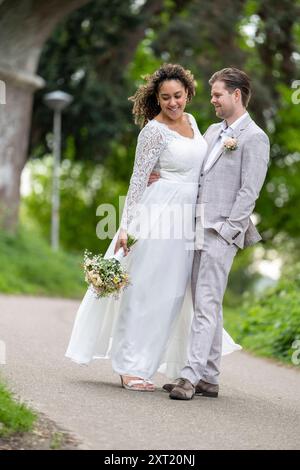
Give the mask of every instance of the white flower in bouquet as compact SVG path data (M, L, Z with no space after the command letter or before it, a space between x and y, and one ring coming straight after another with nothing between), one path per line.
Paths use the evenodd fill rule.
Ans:
M97 298L106 297L112 295L116 298L123 288L127 287L130 283L129 275L125 269L122 266L118 258L122 255L123 249L120 249L118 253L113 258L105 259L103 258L102 254L94 255L87 250L85 250L83 267L85 274L85 280L92 288L95 293ZM129 235L127 243L128 247L132 246L137 240Z

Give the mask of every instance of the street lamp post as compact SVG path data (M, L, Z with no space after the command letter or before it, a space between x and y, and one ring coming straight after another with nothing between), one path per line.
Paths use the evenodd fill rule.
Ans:
M59 174L61 155L61 112L73 101L73 97L67 93L60 91L55 91L45 95L44 100L45 104L51 109L54 110L54 117L53 132L54 136L53 147L53 155L54 159L53 170L52 197L51 233L51 246L54 251L58 250L59 246L59 219L60 197L60 172Z

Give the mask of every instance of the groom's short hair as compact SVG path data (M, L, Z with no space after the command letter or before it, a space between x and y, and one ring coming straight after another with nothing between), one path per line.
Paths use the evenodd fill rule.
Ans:
M232 92L236 89L240 89L241 93L242 100L243 106L247 107L251 96L251 90L250 79L246 73L236 68L231 67L229 68L225 68L221 70L214 73L210 79L208 83L212 86L216 81L224 81L226 89Z

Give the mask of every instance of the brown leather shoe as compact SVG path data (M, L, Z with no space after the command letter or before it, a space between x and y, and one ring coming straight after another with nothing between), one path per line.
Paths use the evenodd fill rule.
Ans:
M206 397L217 398L218 396L219 389L219 385L215 384L211 384L202 380L200 380L196 386L195 389L195 394L197 395L201 395ZM170 384L166 384L162 387L166 392L170 393L174 388L177 384L180 379L177 379L174 383Z
M199 395L207 397L216 398L218 397L219 388L219 384L213 384L203 381L205 380L200 380L196 386L196 394Z
M189 400L193 398L195 394L195 388L193 384L188 380L183 378L180 378L175 386L171 391L169 396L171 399L184 400Z
M168 383L163 385L163 390L169 393L173 390L173 388L177 385L179 380L182 380L178 378L179 379L177 379L172 383Z

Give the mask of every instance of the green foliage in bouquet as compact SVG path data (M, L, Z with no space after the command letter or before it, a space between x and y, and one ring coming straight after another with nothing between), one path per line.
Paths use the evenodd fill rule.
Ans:
M130 284L129 274L127 272L122 266L119 260L115 258L104 259L102 254L94 255L85 249L83 266L85 274L85 280L93 289L97 297L98 298L113 295L116 299L121 290ZM127 239L127 244L128 248L134 245L137 241L132 235L128 234Z
M122 288L126 287L129 283L129 276L118 260L114 258L104 259L102 254L94 255L85 249L84 258L84 262L83 266L85 274L85 281L92 287L98 298L118 294Z
M135 238L130 234L128 234L127 237L127 247L130 248L137 242L137 239Z

